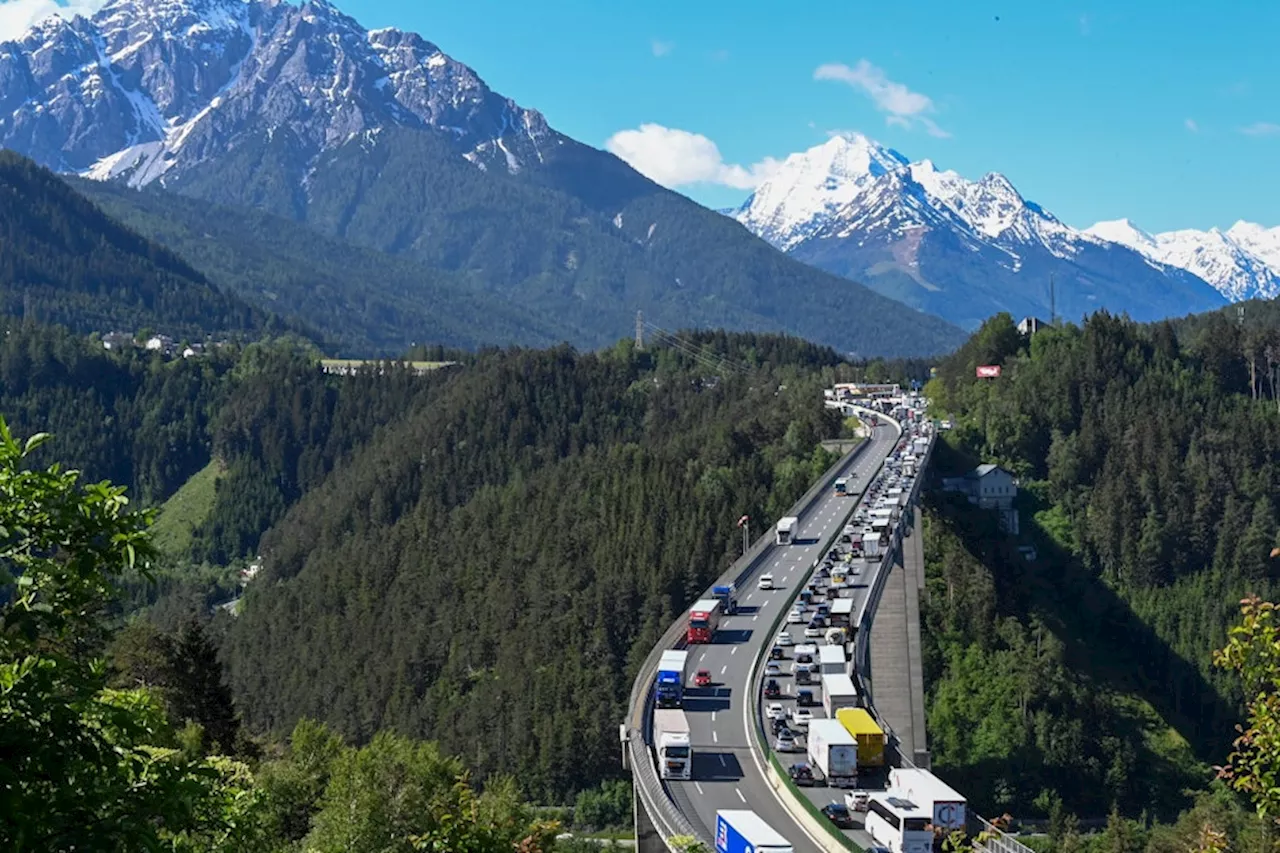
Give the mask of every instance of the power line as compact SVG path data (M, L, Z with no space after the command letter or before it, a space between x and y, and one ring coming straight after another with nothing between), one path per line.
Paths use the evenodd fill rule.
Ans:
M695 359L704 366L717 370L726 370L742 375L750 374L750 368L706 348L701 347L651 323L644 321L644 327L649 330L658 341L674 348Z

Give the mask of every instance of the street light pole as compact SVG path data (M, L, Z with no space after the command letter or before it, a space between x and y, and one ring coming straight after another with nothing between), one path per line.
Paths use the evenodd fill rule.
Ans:
M738 520L738 525L742 532L742 556L745 557L749 546L749 516L744 515Z

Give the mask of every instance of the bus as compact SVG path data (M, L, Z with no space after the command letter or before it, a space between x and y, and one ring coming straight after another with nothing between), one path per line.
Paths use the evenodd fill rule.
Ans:
M848 478L838 478L835 482L835 493L839 496L848 496Z
M717 599L705 599L697 602L693 605L689 613L686 639L688 644L711 643L718 626L721 614L721 601Z
M934 834L930 827L931 814L916 804L901 797L874 795L869 798L864 828L874 840L888 848L893 853L933 853Z

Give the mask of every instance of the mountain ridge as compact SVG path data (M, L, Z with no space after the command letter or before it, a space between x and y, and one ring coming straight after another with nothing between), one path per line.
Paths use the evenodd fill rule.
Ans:
M43 24L0 49L0 84L8 79L13 96L0 106L0 141L60 170L121 184L170 191L227 207L252 208L303 223L321 233L446 272L481 293L554 315L579 332L573 343L606 346L633 326L636 310L666 328L704 326L797 334L858 355L924 355L951 349L964 338L958 327L892 302L873 291L786 258L739 226L648 180L612 155L584 145L550 128L541 115L489 90L477 74L419 36L392 29L368 31L326 3L273 0L115 0L92 17ZM851 338L845 316L880 315L883 319L867 332Z
M1037 203L1024 199L1006 176L992 172L973 182L928 160L914 162L858 133L834 134L826 143L791 156L731 216L781 249L816 266L858 280L891 297L971 328L996 311L1046 317L1055 301L1059 314L1073 318L1103 308L1149 320L1222 306L1226 300L1206 282L1187 271L1066 225Z

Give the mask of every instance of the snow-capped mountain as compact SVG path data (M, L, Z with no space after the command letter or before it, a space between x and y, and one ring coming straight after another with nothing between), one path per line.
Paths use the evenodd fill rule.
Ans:
M1204 279L1231 301L1255 298L1273 298L1280 294L1280 228L1267 229L1252 223L1238 222L1225 232L1215 228L1205 231L1187 229L1150 235L1126 219L1101 222L1087 229L1086 233L1127 246L1156 261L1184 269Z
M359 138L371 138L385 128L433 128L447 132L457 150L482 168L517 170L563 140L538 114L492 92L472 71L417 35L389 29L370 32L323 0L309 0L299 7L283 0L112 0L90 19L49 16L17 41L0 44L0 143L57 170L102 178L124 178L134 185L175 178L209 160L263 136L284 146L281 155L303 176L320 155Z
M999 310L1047 319L1051 309L1070 320L1102 307L1146 320L1224 305L1223 297L1198 276L1113 241L1071 228L1035 203L1025 200L1006 177L993 172L974 182L925 160L915 163L859 134L843 134L807 151L792 155L732 216L777 247L807 262L862 282L883 293L968 327Z

